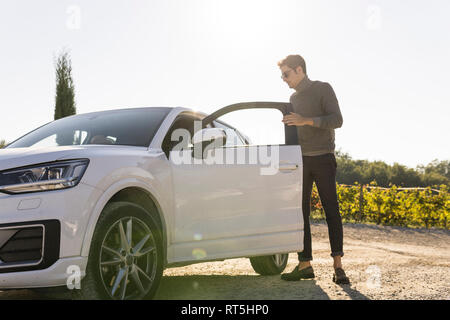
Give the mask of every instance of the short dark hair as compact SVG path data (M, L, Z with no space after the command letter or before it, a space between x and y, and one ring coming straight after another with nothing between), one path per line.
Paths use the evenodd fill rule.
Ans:
M285 65L294 70L299 66L301 66L305 75L307 74L305 61L303 57L299 55L288 55L287 57L278 62L278 66L280 67Z

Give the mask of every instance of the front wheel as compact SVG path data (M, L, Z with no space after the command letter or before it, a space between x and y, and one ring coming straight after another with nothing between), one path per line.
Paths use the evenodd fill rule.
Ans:
M274 255L267 256L253 257L249 258L252 266L255 272L261 275L275 275L279 274L283 272L287 264L288 260L288 254L276 254Z
M97 224L92 240L85 277L81 283L81 290L76 290L77 298L92 299L117 299L122 300L152 298L157 290L163 271L163 253L161 232L147 210L140 206L129 202L113 202L106 206Z

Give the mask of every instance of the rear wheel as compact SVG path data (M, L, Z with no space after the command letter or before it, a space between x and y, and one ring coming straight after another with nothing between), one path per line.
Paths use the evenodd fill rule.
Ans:
M255 272L261 275L275 275L279 274L283 272L287 264L288 260L288 254L276 254L274 255L267 256L253 257L249 258L252 266Z
M163 271L163 253L161 233L157 225L147 210L140 206L129 202L113 202L106 206L97 224L91 245L85 277L82 281L80 290L74 290L75 297L85 299L117 299L122 300L152 298L157 290Z

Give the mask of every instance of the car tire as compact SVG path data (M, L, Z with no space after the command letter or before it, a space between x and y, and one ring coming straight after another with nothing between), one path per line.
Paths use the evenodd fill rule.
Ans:
M277 254L275 255L265 256L253 257L249 258L252 266L255 272L261 275L275 275L279 274L283 272L287 264L288 260L288 254Z
M82 279L80 289L72 289L72 297L76 299L120 299L124 300L145 299L152 299L157 290L163 273L163 257L162 232L148 210L136 204L128 202L113 202L107 204L102 212L95 229L92 240L86 270L86 276Z

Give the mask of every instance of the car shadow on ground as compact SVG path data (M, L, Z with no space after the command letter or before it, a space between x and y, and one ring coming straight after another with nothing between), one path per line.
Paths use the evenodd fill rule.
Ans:
M10 290L0 291L0 300L45 300L49 299L49 298L42 294L36 292L32 290L24 289L13 289L15 290Z
M326 292L317 284L316 280L304 280L289 282L281 280L279 276L238 275L236 276L229 275L187 275L183 276L164 276L161 281L159 288L154 298L157 300L329 300L330 298ZM18 290L0 291L0 300L25 300L70 299L70 296L60 294L55 292L50 295L40 291L23 289L25 290ZM367 300L370 299L357 290L348 285L340 285L339 287L347 294L350 299L357 300Z
M239 276L225 275L187 275L183 276L163 276L160 286L154 299L167 300L173 299L184 300L196 299L207 300L317 300L329 300L330 298L326 292L317 284L316 280L304 280L289 282L281 280L279 276L237 275ZM370 299L358 291L348 285L342 285L341 287L351 299L360 300L365 300Z

